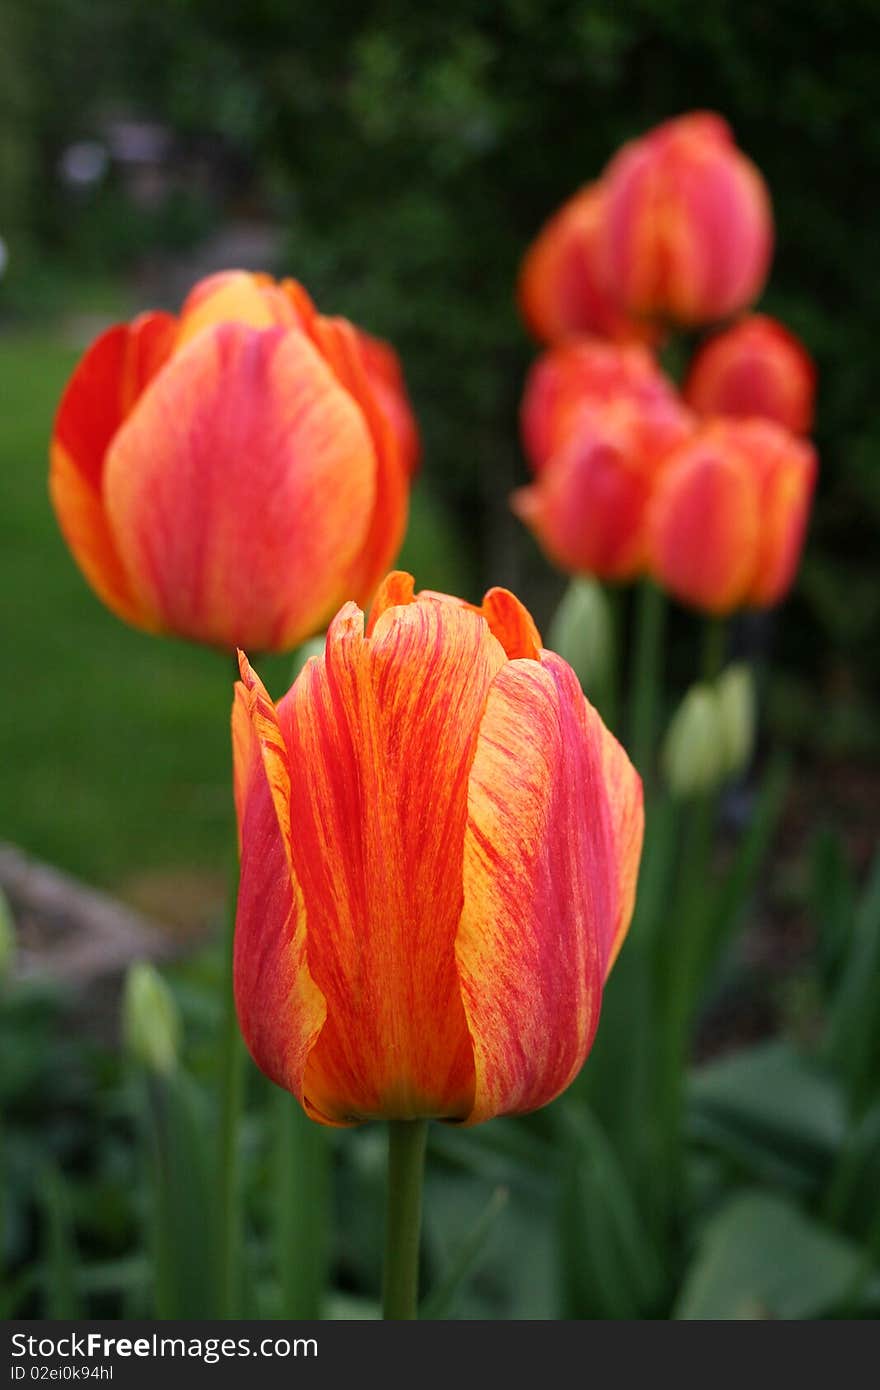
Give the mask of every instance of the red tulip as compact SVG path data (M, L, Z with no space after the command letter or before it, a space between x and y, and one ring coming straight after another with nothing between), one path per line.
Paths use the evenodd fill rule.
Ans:
M778 603L790 588L799 562L817 470L816 454L811 445L769 421L720 419L707 423L668 458L654 496L648 526L651 571L660 583L685 602L714 614L724 614L743 606L766 607Z
M571 668L541 645L531 617L510 593L495 589L478 609L441 594L414 595L411 577L393 573L379 591L365 632L361 610L346 603L329 628L324 656L312 658L276 707L243 657L233 716L236 797L242 856L233 971L238 1015L248 1047L263 1072L295 1095L312 1118L328 1124L434 1116L469 1123L541 1107L571 1083L589 1051L597 1023L603 983L632 915L642 833L641 785L625 754L584 698Z
M520 412L520 424L524 450L534 471L538 472L572 435L578 418L586 408L592 409L623 400L648 411L657 410L660 415L681 413L681 400L673 385L660 370L650 352L640 345L617 346L586 337L555 346L540 356L528 375Z
M739 311L756 300L766 280L774 235L768 190L754 165L737 149L727 122L713 113L697 112L671 120L623 146L602 176L605 195L597 253L606 289L629 313L694 325L721 319Z
M698 415L759 416L773 420L799 435L808 434L813 423L816 382L816 368L800 341L780 323L765 315L753 315L709 339L694 356L684 389L684 397Z
M92 345L73 374L61 402L52 439L50 489L61 529L89 583L116 614L139 627L227 648L243 642L262 650L290 648L322 627L345 597L369 597L399 547L406 521L408 480L396 438L365 371L363 338L347 321L319 316L301 286L243 272L227 272L204 279L191 293L179 318L154 312L108 330Z
M597 239L602 209L602 190L599 183L584 187L563 205L546 223L526 253L521 266L517 291L520 310L530 332L540 341L552 343L575 334L592 334L617 341L647 340L655 336L655 330L648 324L627 316L603 286L597 261Z

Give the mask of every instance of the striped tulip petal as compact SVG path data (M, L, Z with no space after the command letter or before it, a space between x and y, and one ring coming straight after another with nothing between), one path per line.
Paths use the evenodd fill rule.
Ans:
M523 1113L546 1103L567 1086L584 1062L597 1024L608 944L612 938L617 890L613 875L611 817L603 789L601 751L589 735L582 694L574 674L565 666L518 660L508 663L492 685L483 717L468 786L468 818L464 854L464 904L456 946L465 1009L474 1044L476 1084L471 1124L501 1113Z
M50 456L50 492L63 534L84 573L105 603L121 618L138 626L156 628L159 624L155 611L137 596L126 572L104 510L102 496L107 449L118 428L170 354L176 326L171 315L156 313L141 316L130 325L119 325L102 333L79 363L62 397L55 423Z
M304 1103L303 1076L307 1059L323 1024L327 1007L309 971L306 944L307 921L302 891L292 866L290 820L290 776L287 753L271 700L245 660L241 661L242 682L237 685L233 710L234 781L241 853L241 865L234 954L234 983L237 1012L244 1039L266 1074Z
M379 1115L461 1117L471 1108L474 1058L459 992L454 946L461 905L462 850L467 809L467 780L479 718L491 682L505 656L476 614L444 604L421 602L386 611L365 639L361 612L349 604L329 628L325 658L312 661L278 711L290 756L294 864L304 892L309 924L309 963L328 1006L327 1022L309 1060L305 1085L311 1105L336 1122Z

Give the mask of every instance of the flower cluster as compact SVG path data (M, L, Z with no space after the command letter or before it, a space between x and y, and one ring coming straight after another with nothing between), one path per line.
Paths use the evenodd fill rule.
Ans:
M564 570L622 582L647 574L685 603L712 613L774 604L784 597L796 572L816 478L816 455L804 436L812 425L816 369L795 336L767 315L747 314L705 340L694 357L681 392L663 372L652 351L674 323L686 327L713 324L746 311L764 286L774 237L769 197L758 171L737 148L727 123L711 113L696 113L667 122L619 150L598 182L574 196L546 225L524 259L518 289L527 326L549 345L529 374L521 411L522 443L535 480L513 495L512 507L533 531L550 559Z

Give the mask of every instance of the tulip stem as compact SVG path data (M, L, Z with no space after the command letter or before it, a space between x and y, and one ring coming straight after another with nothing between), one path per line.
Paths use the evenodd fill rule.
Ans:
M218 1162L218 1256L221 1316L229 1319L236 1315L239 1230L238 1196L239 1192L239 1133L243 1094L244 1052L239 1032L233 992L233 951L235 916L235 893L233 889L229 906L224 947L223 1010L220 1062L220 1128Z
M724 620L719 618L707 618L704 626L702 650L702 680L713 685L721 673L725 657L727 629Z
M390 1121L389 1133L385 1260L383 1288L383 1317L388 1320L409 1320L417 1318L418 1280L423 1180L427 1130L427 1120Z
M633 762L645 779L651 771L661 681L661 668L666 616L666 598L662 591L649 579L644 579L639 593L636 620L634 664L632 675L632 698L631 731Z

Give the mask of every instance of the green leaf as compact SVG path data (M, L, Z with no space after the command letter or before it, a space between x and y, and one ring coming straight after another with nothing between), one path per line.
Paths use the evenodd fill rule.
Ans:
M563 1180L560 1201L559 1251L561 1264L564 1316L572 1318L633 1318L653 1313L662 1294L664 1280L662 1267L619 1159L598 1122L584 1105L571 1101L560 1109Z
M827 827L817 832L811 848L809 911L817 931L820 967L826 992L837 979L851 940L856 914L856 889L839 833Z
M498 1187L492 1194L488 1203L454 1256L444 1277L431 1293L420 1309L419 1317L424 1320L434 1320L447 1318L457 1299L459 1292L479 1263L497 1219L507 1204L510 1195L505 1187Z
M674 1318L688 1320L769 1318L786 1319L811 1319L829 1313L847 1297L863 1261L858 1247L804 1216L796 1207L778 1197L756 1192L737 1195L704 1229L674 1311Z
M880 902L880 852L878 852L860 902L847 957L832 1004L828 1027L827 1047L830 1058L845 1078L852 1106L858 1111L864 1109L877 1090L880 1065Z
M816 1064L784 1040L756 1046L698 1069L689 1078L687 1101L687 1127L691 1137L716 1150L757 1178L788 1184L798 1190L810 1190L824 1182L845 1134L845 1114L842 1096L831 1078Z
M705 969L710 969L723 946L734 930L749 900L759 873L770 848L784 807L790 779L790 761L786 755L779 755L772 761L766 773L746 831L741 839L732 863L722 882L712 909L712 924L703 964Z
M74 1319L82 1316L76 1289L76 1273L78 1260L67 1186L60 1171L54 1163L47 1163L41 1187L45 1224L44 1279L47 1317L51 1319Z

